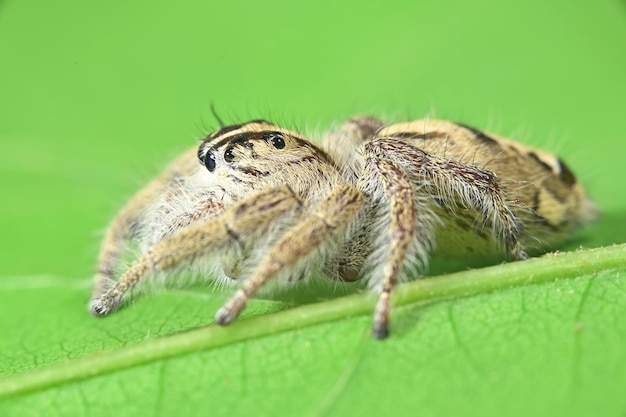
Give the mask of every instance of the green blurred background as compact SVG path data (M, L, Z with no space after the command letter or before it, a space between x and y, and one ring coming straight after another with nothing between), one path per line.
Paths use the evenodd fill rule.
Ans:
M217 126L208 108L213 102L227 123L260 117L317 132L355 113L370 113L398 121L432 114L488 129L559 153L567 160L605 212L600 234L593 232L582 243L590 247L624 240L626 199L623 195L626 50L626 7L623 1L484 1L294 2L281 0L216 2L196 1L28 2L6 1L0 2L0 177L4 198L0 208L1 252L0 275L52 273L84 278L91 274L102 230L121 204L171 158Z

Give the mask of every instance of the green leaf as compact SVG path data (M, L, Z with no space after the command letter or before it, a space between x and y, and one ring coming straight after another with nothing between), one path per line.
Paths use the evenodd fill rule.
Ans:
M366 294L355 295L270 313L279 306L259 300L252 303L255 317L243 319L226 328L212 326L177 333L178 329L199 326L224 298L194 291L174 291L154 296L101 321L62 306L86 299L86 288L53 278L42 277L13 282L13 309L40 327L2 326L19 330L4 341L3 351L21 352L16 358L2 358L2 374L18 373L0 380L1 415L109 415L121 399L126 403L125 415L139 415L148 412L192 414L206 405L214 413L270 415L274 409L282 414L329 415L407 410L418 406L428 414L452 413L471 399L477 415L519 412L526 414L568 411L567 415L582 415L604 409L606 416L621 411L626 403L615 381L626 382L626 323L625 282L621 277L625 271L626 244L606 248L551 255L525 261L420 280L401 287L394 299L393 337L381 343L368 336L373 299ZM46 304L61 315L50 317Z

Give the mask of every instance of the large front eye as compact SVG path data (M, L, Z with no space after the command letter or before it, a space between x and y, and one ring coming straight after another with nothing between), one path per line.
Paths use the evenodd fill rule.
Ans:
M201 146L198 150L197 156L202 165L206 167L209 172L213 172L216 167L216 161L212 151L210 147Z
M216 166L216 162L215 157L213 153L209 151L206 155L205 158L204 162L206 167L209 172L213 172L215 170Z

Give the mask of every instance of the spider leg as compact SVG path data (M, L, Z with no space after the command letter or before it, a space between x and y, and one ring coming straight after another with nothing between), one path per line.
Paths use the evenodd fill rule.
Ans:
M363 146L364 142L373 138L377 131L381 129L384 125L382 121L373 117L361 116L357 116L346 120L340 128L329 132L322 139L322 147L332 154L338 165L349 170L355 163L355 151ZM354 166L352 170L351 178L356 181L357 173L361 168ZM360 162L360 157L356 159Z
M433 189L432 194L442 198L447 206L454 207L460 203L465 206L476 211L485 224L490 224L497 239L504 242L507 252L516 260L528 259L528 255L520 242L521 229L510 208L504 200L504 195L494 174L476 167L445 159L431 155L408 143L394 138L381 138L373 141L366 146L373 154L396 161L411 177L413 182L425 184Z
M364 187L381 185L389 204L388 233L387 238L383 242L387 252L381 277L373 276L372 278L379 281L379 294L374 314L372 334L376 339L385 339L389 334L389 325L390 299L391 293L397 282L398 276L410 250L411 243L416 241L418 254L425 258L429 246L432 232L427 229L427 223L418 231L418 210L415 192L408 176L397 164L388 159L369 156L366 160L365 170L366 168L365 179L368 184ZM368 178L371 173L375 174L374 178Z
M97 265L97 272L94 278L93 297L99 296L110 285L124 247L125 240L133 235L133 227L145 210L146 206L152 202L170 182L187 173L197 165L196 156L197 150L193 148L186 152L170 164L166 170L136 194L123 208L112 221L107 230L101 247Z
M385 124L379 119L368 116L356 116L348 119L342 123L341 127L337 130L329 132L323 139L324 142L332 141L343 142L341 141L356 142L360 142L372 138L378 130L380 130Z
M130 266L117 281L113 282L110 287L102 287L102 292L94 294L90 304L91 313L98 316L107 315L119 307L125 294L149 273L170 268L186 260L223 246L262 232L264 228L288 212L300 207L301 203L288 186L283 186L266 190L242 200L218 216L191 226L161 241L153 246Z
M330 238L338 228L343 227L354 218L363 203L364 197L357 189L349 185L339 185L324 200L315 207L301 220L284 234L269 250L256 267L250 276L232 298L219 309L215 317L216 324L225 325L229 324L237 318L245 307L249 298L253 295L278 272L292 265L313 251Z

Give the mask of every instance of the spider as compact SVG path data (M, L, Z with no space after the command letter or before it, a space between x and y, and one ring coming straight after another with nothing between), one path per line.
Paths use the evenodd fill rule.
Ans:
M162 272L171 275L182 270L208 275L217 269L222 279L241 283L232 296L215 314L215 323L226 326L238 317L251 297L270 280L286 281L299 280L319 271L333 280L352 282L363 277L378 296L373 319L372 336L382 339L389 335L390 296L398 281L425 272L430 256L479 256L502 253L514 260L527 259L529 251L542 250L561 241L572 229L594 219L596 209L567 165L555 156L467 126L440 120L423 120L387 125L377 118L360 116L351 118L325 136L319 146L297 133L260 120L222 127L204 139L199 147L185 152L162 173L131 199L112 221L102 245L90 309L95 316L106 316L121 306L125 295L138 283ZM128 240L140 247L140 256L115 279Z

